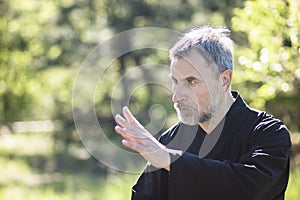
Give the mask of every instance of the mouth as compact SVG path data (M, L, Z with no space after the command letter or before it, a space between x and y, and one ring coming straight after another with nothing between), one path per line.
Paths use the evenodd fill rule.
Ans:
M175 109L181 112L184 111L190 111L192 108L186 104L181 102L177 103L175 103L174 106Z

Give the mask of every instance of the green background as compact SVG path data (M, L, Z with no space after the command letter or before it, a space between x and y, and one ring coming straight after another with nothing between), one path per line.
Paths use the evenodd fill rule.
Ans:
M81 64L94 47L119 33L130 29L149 26L167 28L182 32L190 28L205 24L229 27L232 31L231 36L235 43L235 68L232 89L238 89L250 106L267 111L284 122L290 130L293 144L291 155L291 175L285 199L300 199L300 106L299 102L300 72L300 4L298 0L259 0L255 1L229 0L168 0L164 1L152 0L32 0L0 0L0 155L0 199L129 199L131 187L138 175L115 171L99 162L88 153L81 142L74 125L72 111L72 92L75 79ZM120 140L113 130L114 124L110 106L111 92L116 81L127 72L137 66L149 63L169 64L166 51L144 50L129 53L117 58L111 65L101 83L101 87L95 91L95 108L99 121L105 122L103 128L108 137L117 144ZM137 118L146 123L150 121L146 112L154 104L163 105L168 116L164 130L177 120L169 93L154 85L146 85L133 92L130 101L130 106ZM126 97L126 89L122 88L121 94ZM140 73L137 78L144 78L146 74Z

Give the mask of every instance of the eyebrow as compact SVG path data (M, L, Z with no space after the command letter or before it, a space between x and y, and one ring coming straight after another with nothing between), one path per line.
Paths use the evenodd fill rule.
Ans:
M180 80L199 80L197 77L193 76L189 76L187 77L186 77L183 79ZM169 77L174 80L177 80L177 78L176 78L170 74L169 73Z
M193 76L189 76L184 79L186 80L197 80L199 79Z

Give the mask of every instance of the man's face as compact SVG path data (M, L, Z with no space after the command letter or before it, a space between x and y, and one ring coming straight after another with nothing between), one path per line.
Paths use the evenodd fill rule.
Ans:
M172 61L170 68L170 73L172 80L172 87L173 95L172 99L179 118L183 123L190 125L197 125L201 123L209 121L217 110L220 104L221 100L221 89L220 80L216 77L212 68L208 66L207 62L200 53L195 50L191 50L188 56Z

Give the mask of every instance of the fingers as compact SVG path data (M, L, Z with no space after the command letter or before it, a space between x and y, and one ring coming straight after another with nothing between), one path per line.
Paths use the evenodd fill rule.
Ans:
M137 142L138 143L142 144L143 141L141 137L137 137L135 134L130 131L120 127L120 126L117 125L115 128L115 131L119 134L125 139L129 141Z
M117 123L118 124L122 127L127 128L129 127L129 125L126 121L121 115L117 114L115 117L115 120Z
M123 109L123 114L127 121L132 124L137 126L141 126L141 125L138 121L133 115L130 111L127 106L124 106Z
M115 131L119 134L124 138L127 140L134 140L133 136L130 135L125 132L121 127L117 125L115 128Z
M127 144L136 145L142 145L139 147L146 145L148 140L152 140L152 136L137 120L132 114L128 108L129 107L123 107L123 116L119 115L118 113L115 117L115 121L119 125L115 126L115 131L123 137L128 143L124 142ZM128 147L134 150L139 151L130 147ZM125 144L122 145L126 146Z
M140 153L144 152L143 151L143 146L141 144L126 140L127 139L123 139L122 142L123 145L131 149Z
M115 126L115 131L123 137L122 144L126 147L135 151L139 153L148 161L156 167L161 168L161 167L168 169L170 168L166 168L170 165L170 154L166 151L166 147L159 143L138 121L132 114L128 108L129 107L123 107L122 114L124 115L117 114L115 117L115 121L119 124Z
M144 146L143 141L145 141L141 138L137 138L137 137L132 135L128 133L128 130L124 130L124 129L117 125L115 128L115 131L121 135L124 139L122 140L122 144L127 147L131 149L140 153L144 152L143 151Z
M129 141L135 142L140 144L144 143L143 142L147 137L144 135L142 130L140 130L140 128L133 125L123 118L121 115L117 114L115 117L115 121L116 121L118 125L116 126L115 127L115 131L119 134L125 139ZM130 115L132 116L131 112ZM129 112L128 108L127 109Z
M120 116L122 115L117 114L115 117L116 122L122 127L128 128L132 126L134 126L136 128L143 128L143 127L132 114L128 108L129 107L123 107L123 113L124 117ZM125 120L124 118L125 116Z
M119 126L116 126L115 128L117 132L124 136L125 134L130 135L136 138L145 138L140 129L140 128L133 125L129 123L120 115L118 113L115 117L115 120Z
M124 117L119 114L118 113L115 117L115 120L120 126L121 127L131 131L137 134L134 136L143 138L152 136L138 121L132 114L128 108L127 106L123 107L123 113Z

